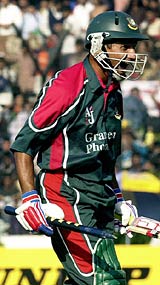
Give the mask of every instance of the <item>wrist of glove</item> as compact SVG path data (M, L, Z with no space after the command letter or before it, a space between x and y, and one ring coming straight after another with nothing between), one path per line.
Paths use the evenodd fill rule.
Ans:
M132 206L132 201L128 200L127 201L117 202L115 205L115 213L119 215L120 217L121 215L121 221L123 226L125 226L130 225L135 218L138 217L138 213L136 208L133 204Z
M117 188L113 189L113 191L116 197L117 202L121 202L124 201L123 195L121 189Z
M47 217L60 218L64 218L64 214L62 209L57 205L49 203L46 204L42 204L41 201L40 196L39 196L37 191L36 190L32 190L32 191L26 193L22 195L22 205L16 209L16 213L17 213L16 217L19 222L26 230L40 232L48 236L54 235L53 234L53 230L48 224L46 219Z
M117 188L118 189L114 189L114 192L116 196L117 200L116 204L115 205L115 215L117 214L121 221L119 224L119 230L121 234L128 234L126 235L130 238L132 238L133 234L132 236L131 232L127 231L127 226L130 225L135 218L138 217L138 212L136 206L132 205L132 201L130 200L125 201L122 194L121 190ZM118 223L116 221L116 229Z

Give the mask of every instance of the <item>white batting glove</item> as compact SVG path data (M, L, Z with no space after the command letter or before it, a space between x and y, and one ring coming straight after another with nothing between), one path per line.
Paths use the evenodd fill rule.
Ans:
M49 217L61 219L65 218L64 217L64 213L63 211L58 205L49 203L45 204L42 204L41 201L40 196L39 196L37 191L36 190L32 190L32 191L26 193L22 195L22 205L15 210L16 214L17 214L16 217L19 222L26 230L40 232L48 236L54 235L53 234L53 230L48 224L46 218Z
M137 216L138 218L138 213L137 208L133 205L131 200L125 201L123 197L122 192L119 188L117 188L113 190L115 194L117 201L117 202L115 205L115 213L120 217L121 223L120 222L118 226L118 221L119 220L115 221L115 229L119 228L120 233L122 234L126 233L130 239L133 235L130 232L126 230L126 226L130 224Z
M131 200L126 200L128 201L121 201L116 203L115 206L115 213L121 216L121 221L122 225L120 227L120 233L122 234L126 233L128 236L128 237L132 238L133 236L130 232L126 230L126 226L131 224L133 220L137 217L138 217L138 213L137 208L133 205Z
M138 213L136 208L133 204L132 206L132 201L130 200L127 201L117 202L115 206L115 213L116 213L121 216L122 225L125 226L130 225L133 220L137 217L138 217Z
M45 214L46 219L48 217L50 217L54 219L64 219L64 215L65 216L63 211L61 207L60 208L57 204L47 203L45 204L43 204L41 205L43 210Z
M44 210L43 212L41 205L42 207L40 196L39 196L37 191L36 190L32 190L32 191L27 192L22 195L22 205L15 210L16 214L16 217L19 222L23 227L25 229L29 231L33 231L40 232L50 237L53 233L53 229L48 225L45 215Z

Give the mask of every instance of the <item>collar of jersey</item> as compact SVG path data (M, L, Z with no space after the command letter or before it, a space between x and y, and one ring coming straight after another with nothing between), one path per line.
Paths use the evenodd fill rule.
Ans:
M104 86L102 86L97 76L90 63L89 64L89 60L88 55L84 60L84 67L85 67L88 80L91 90L94 92L98 89L100 88L105 89ZM110 85L108 89L107 85L106 87L109 92L113 90L114 89L118 89L120 87L119 82L112 82L112 83L111 85L109 81L108 84Z

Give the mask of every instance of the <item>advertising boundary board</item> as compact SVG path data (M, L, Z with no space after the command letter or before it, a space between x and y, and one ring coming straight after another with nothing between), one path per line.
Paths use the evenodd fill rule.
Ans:
M26 248L28 249L16 248L18 249L0 247L0 285L53 285L62 284L65 277L65 273L60 262L58 261L56 256L52 249L42 248L43 249L37 248ZM118 257L122 266L125 270L127 274L128 285L160 285L160 246L142 245L116 245L116 249Z

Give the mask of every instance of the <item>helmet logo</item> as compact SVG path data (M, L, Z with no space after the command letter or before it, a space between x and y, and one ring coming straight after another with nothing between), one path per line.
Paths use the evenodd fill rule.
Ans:
M128 27L133 30L137 30L138 29L138 25L136 23L133 18L129 17L127 19L128 23Z

